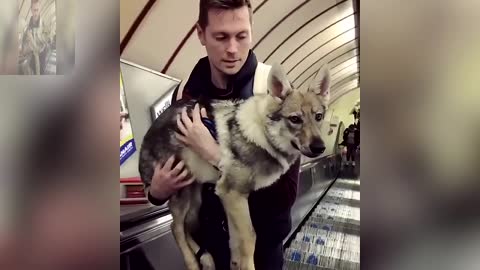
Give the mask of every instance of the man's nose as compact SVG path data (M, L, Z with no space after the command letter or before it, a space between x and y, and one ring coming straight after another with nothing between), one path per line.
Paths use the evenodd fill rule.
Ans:
M227 52L230 53L234 54L237 53L238 49L238 42L234 39L230 39L230 40L227 47Z

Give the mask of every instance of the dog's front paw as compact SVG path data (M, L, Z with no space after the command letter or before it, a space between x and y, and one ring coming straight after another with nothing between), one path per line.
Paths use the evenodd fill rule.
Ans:
M233 260L232 260L230 265L231 265L230 269L233 270L255 270L254 264L252 260L252 262L245 262L247 261L240 263L239 261Z
M238 260L232 259L230 263L230 270L240 270L240 261Z
M240 270L241 262L241 257L239 251L239 250L235 245L234 248L231 248L231 255L230 270ZM230 244L232 245L232 241Z
M200 261L200 262L202 266L202 270L215 270L215 264L213 258L210 253L206 252L201 256Z

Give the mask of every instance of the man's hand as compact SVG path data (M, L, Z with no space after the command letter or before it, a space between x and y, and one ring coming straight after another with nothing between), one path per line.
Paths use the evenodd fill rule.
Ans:
M178 140L179 140L189 147L203 158L213 165L217 166L220 160L220 147L202 122L201 117L208 117L204 108L200 109L199 105L196 104L192 113L193 122L188 116L186 107L183 109L181 115L177 115L177 125L182 134L175 133Z
M174 162L174 156L171 156L164 165L160 164L156 164L150 188L150 194L159 200L165 200L175 193L180 189L192 183L194 180L193 176L187 179L189 172L184 166L184 162L180 161L172 170L172 166Z

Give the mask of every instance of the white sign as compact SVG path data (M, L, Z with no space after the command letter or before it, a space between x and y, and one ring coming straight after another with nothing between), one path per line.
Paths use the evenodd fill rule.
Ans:
M175 85L172 89L168 90L166 94L165 94L161 97L151 106L150 110L151 112L152 122L162 113L171 105L172 98L173 94L175 91L179 86L180 85Z

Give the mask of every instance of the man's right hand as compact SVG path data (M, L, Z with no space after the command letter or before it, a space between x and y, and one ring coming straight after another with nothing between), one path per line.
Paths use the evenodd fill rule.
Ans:
M187 178L189 174L188 170L186 169L183 161L181 161L172 169L175 158L174 156L171 156L163 166L159 163L156 164L154 173L152 179L150 190L150 194L155 198L159 200L166 200L179 190L184 187L190 184L195 180L193 176Z

